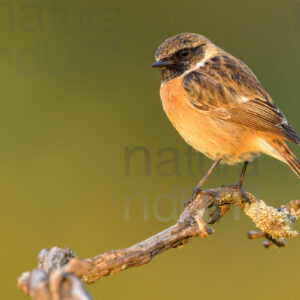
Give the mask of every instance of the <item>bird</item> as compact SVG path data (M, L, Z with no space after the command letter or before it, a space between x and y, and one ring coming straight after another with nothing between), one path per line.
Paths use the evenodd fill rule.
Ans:
M300 178L300 163L284 141L300 144L300 139L284 115L275 104L258 79L248 66L240 60L214 44L205 36L195 33L180 33L165 40L157 49L155 53L155 61L151 67L160 69L161 77L160 95L164 111L172 124L186 142L192 147L214 161L212 165L193 190L192 199L219 163L233 165L239 163L244 163L240 177L235 187L240 190L244 179L248 163L262 153L266 154L287 164Z

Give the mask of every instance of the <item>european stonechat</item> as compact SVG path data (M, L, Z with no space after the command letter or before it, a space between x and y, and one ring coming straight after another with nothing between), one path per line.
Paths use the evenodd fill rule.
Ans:
M300 177L300 163L285 143L285 139L299 145L300 139L281 111L277 107L249 67L241 61L215 45L205 37L199 34L189 33L183 33L171 37L164 41L158 48L155 54L155 62L152 67L161 68L161 83L160 94L164 110L173 125L188 144L211 159L215 161L195 189L199 189L208 176L219 163L233 164L244 162L244 166L237 187L241 188L248 162L252 160L262 152L288 164L295 173Z

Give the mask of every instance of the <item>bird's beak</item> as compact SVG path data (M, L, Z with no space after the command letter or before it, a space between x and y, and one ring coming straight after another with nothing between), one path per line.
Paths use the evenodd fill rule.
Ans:
M160 60L156 62L151 65L153 68L160 68L172 65L174 63L170 61Z

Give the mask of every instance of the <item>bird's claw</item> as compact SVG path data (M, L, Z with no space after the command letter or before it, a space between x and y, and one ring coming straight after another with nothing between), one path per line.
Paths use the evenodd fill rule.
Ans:
M219 221L220 218L225 215L225 213L229 210L230 206L229 204L224 204L222 205L215 205L210 215L210 217L208 221L208 224L213 224L218 221Z
M184 207L188 206L190 203L196 199L198 195L201 191L201 189L199 188L195 188L192 193L188 200L186 200L183 204Z

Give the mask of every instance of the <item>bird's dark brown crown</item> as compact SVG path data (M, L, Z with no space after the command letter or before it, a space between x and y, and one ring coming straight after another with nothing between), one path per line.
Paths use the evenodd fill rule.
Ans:
M162 81L165 82L170 80L182 74L187 70L197 64L204 57L207 46L210 42L207 38L199 34L191 33L182 33L171 37L164 41L157 49L155 54L155 58L157 62L161 62L161 71Z

